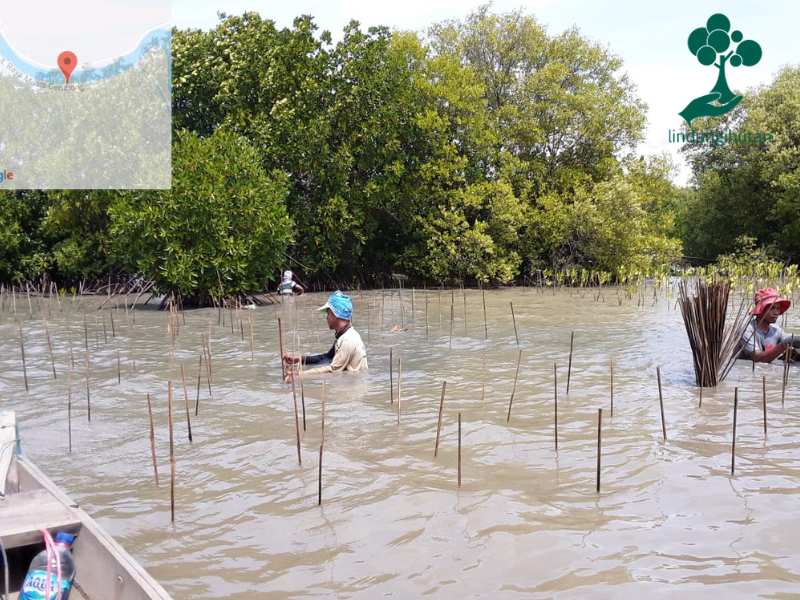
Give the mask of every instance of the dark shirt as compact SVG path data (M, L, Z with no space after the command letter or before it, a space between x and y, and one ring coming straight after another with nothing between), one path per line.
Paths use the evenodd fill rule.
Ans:
M303 364L310 365L330 363L333 359L335 355L335 341L331 347L328 352L320 354L308 355L303 356ZM336 340L348 330L351 327L349 325L342 330L343 331L335 333L335 340Z

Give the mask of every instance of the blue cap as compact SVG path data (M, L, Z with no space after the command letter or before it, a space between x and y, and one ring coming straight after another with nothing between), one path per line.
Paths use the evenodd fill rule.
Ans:
M343 319L348 321L352 319L352 302L350 297L340 291L336 291L329 296L326 303L318 309L321 311L330 309L336 317Z
M55 543L62 543L68 545L72 545L76 537L75 535L65 532L57 532L55 538Z

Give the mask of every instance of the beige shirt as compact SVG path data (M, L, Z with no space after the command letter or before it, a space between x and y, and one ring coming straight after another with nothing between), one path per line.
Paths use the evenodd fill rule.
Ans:
M348 330L337 339L334 346L335 350L334 357L330 364L301 371L304 377L317 374L347 371L357 372L366 370L368 367L365 346L358 332L351 326Z

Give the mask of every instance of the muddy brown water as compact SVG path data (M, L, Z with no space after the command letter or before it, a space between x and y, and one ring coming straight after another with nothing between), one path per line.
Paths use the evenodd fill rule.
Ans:
M797 558L800 464L799 387L793 366L782 407L780 365L737 364L723 386L706 392L700 409L683 322L664 292L629 297L614 288L603 291L514 289L486 292L487 340L480 290L466 290L466 321L462 291L454 291L452 343L450 337L451 292L430 291L396 291L355 293L355 323L368 347L370 372L305 382L306 424L298 466L291 386L281 383L276 320L281 316L287 349L324 352L333 339L316 309L326 296L311 293L284 304L237 312L220 327L215 309L187 311L172 353L166 313L149 310L97 309L100 299L50 300L16 298L16 316L23 326L30 392L25 392L15 316L7 295L0 313L0 408L18 412L23 451L97 519L176 598L461 598L629 597L782 596L800 591L800 562ZM167 381L175 381L176 523L170 525ZM198 417L193 415L201 334L210 334L213 373L212 398L202 381ZM403 361L400 425L395 405L389 403L388 349ZM316 505L322 382L327 396L322 507ZM146 391L154 401L160 486L155 487L149 446ZM506 422L518 352L508 303L513 301L522 355L510 422ZM86 421L84 313L88 324L92 421ZM597 408L603 408L602 489L596 493ZM735 477L730 476L733 387L739 387ZM186 369L194 443L187 438L180 364ZM553 362L558 363L558 453L553 446ZM439 455L433 456L440 391L447 380ZM48 311L58 379L53 379L42 317ZM667 441L663 442L655 372L662 372ZM457 486L457 413L462 413L462 487ZM767 377L768 435L764 437L761 402L762 375ZM72 454L68 453L67 388L72 386ZM614 415L609 414L609 360L614 358ZM570 392L566 394L570 331L575 339ZM117 350L122 358L121 384L117 384ZM249 325L252 317L255 344L251 359ZM76 367L68 378L71 345ZM114 314L116 337L112 337L109 312Z

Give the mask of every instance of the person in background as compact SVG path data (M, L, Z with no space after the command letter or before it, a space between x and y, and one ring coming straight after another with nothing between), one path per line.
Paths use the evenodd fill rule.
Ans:
M773 288L759 289L754 298L755 305L752 311L753 317L742 337L742 348L739 357L758 362L770 362L785 353L791 343L793 347L792 355L797 352L793 349L800 347L800 336L795 340L793 335L787 334L779 326L775 324L779 316L786 312L791 304L790 300L779 295L778 291Z
M318 310L326 312L328 328L334 331L335 335L334 343L328 352L321 354L303 356L284 353L283 360L289 367L285 382L290 382L296 375L292 366L302 361L302 365L323 365L302 370L303 377L327 373L350 371L357 372L366 370L368 366L365 346L359 334L352 326L352 302L349 296L337 290L329 296L326 303Z
M296 294L300 295L304 293L304 288L295 279L294 273L290 270L285 270L283 274L281 282L278 287L278 293L283 296L292 295Z

